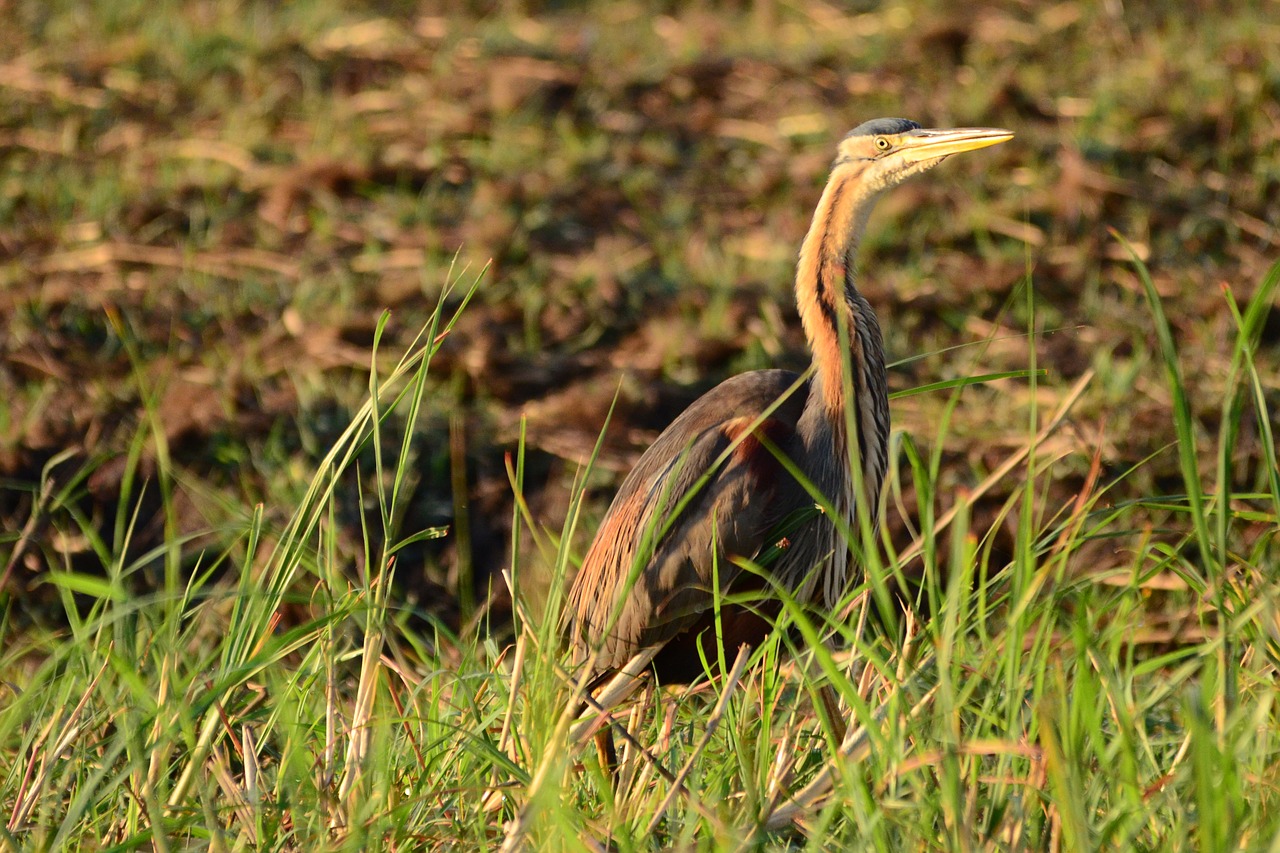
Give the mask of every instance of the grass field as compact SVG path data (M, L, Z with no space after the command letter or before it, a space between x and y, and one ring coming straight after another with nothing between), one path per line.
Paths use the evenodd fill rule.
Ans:
M8 849L475 849L1280 850L1280 541L1280 310L1280 27L1275 3L1104 4L785 3L470 3L10 2L0 60L0 845ZM660 429L701 392L740 370L808 363L791 290L795 257L839 137L874 115L1014 129L1013 142L950 161L882 201L863 247L863 288L886 328L895 433L883 528L859 542L868 576L850 595L850 618L816 626L800 611L737 677L629 702L618 717L636 736L613 783L563 713L575 704L555 635L556 602L622 476ZM812 709L824 682L842 696L850 737ZM838 632L847 652L810 653L821 630Z

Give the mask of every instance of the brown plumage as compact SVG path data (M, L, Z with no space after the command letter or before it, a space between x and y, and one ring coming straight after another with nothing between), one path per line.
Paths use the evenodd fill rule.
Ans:
M703 672L698 645L710 661L716 658L713 605L716 583L723 594L768 586L764 579L739 567L739 559L758 560L770 548L775 558L766 570L801 601L833 608L852 578L848 546L839 529L853 529L857 502L865 500L873 519L887 464L889 413L882 340L875 314L855 286L854 268L858 243L875 200L885 190L959 152L993 145L1013 137L1008 131L988 129L926 130L904 119L878 119L859 126L844 138L800 253L795 284L800 316L814 359L809 380L784 370L762 370L731 377L697 400L661 434L625 480L601 526L570 589L566 611L570 642L577 662L595 656L595 673L613 671L642 649L661 647L653 665L660 681L687 682ZM723 606L720 615L723 643L731 658L739 643L759 644L779 610L764 595L758 604ZM814 510L814 501L774 452L784 453L845 522L841 526ZM856 477L850 457L849 424L854 432L862 477Z

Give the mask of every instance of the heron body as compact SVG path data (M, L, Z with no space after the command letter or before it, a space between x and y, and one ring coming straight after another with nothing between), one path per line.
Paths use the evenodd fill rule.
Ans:
M860 125L844 137L800 252L795 283L799 312L814 363L806 381L792 371L762 370L731 377L700 397L661 434L626 478L588 550L568 595L566 615L575 660L592 660L598 674L617 669L641 649L660 648L653 665L660 682L688 682L703 672L702 655L714 661L717 641L728 649L763 641L779 609L766 603L728 604L719 609L719 640L714 632L716 595L767 587L767 580L739 566L771 550L773 558L765 570L802 603L833 608L855 575L843 532L852 529L860 501L873 519L888 462L889 408L882 338L876 315L854 284L857 247L875 201L885 190L957 153L1007 141L1012 133L993 129L928 130L904 119L877 119ZM816 503L779 456L785 456L844 522L812 510Z

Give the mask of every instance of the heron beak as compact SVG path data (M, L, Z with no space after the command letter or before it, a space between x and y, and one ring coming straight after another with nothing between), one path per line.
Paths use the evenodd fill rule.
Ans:
M923 129L911 131L903 135L899 141L899 156L909 162L939 159L957 153L974 150L1002 143L1014 137L1013 132L1004 129L986 128L958 128L954 129Z

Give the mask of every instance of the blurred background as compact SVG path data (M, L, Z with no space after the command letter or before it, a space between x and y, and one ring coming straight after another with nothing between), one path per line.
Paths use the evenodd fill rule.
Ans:
M469 618L511 556L512 493L505 462L526 432L525 496L545 544L558 536L577 477L617 399L576 539L588 537L622 476L659 430L700 393L735 371L808 363L791 293L794 259L839 138L874 116L907 116L927 126L992 125L1016 131L1012 143L954 160L886 197L871 223L860 282L884 326L894 392L946 379L1036 367L1044 375L895 400L894 425L941 462L939 510L999 468L1086 378L1062 426L1047 440L1054 485L1037 506L1048 520L1072 502L1093 468L1111 506L1131 506L1120 524L1072 557L1078 571L1101 573L1130 559L1138 541L1181 541L1187 523L1159 499L1181 491L1171 403L1138 276L1114 228L1149 265L1177 339L1197 430L1210 437L1218 428L1234 330L1229 299L1246 302L1280 252L1280 3L833 3L829 2L362 3L123 0L96 3L0 1L6 34L0 47L0 568L24 619L61 618L51 568L91 574L122 555L140 586L153 581L154 548L180 542L185 563L233 545L257 504L277 529L290 517L325 453L365 398L378 316L392 312L376 358L390 365L443 303L451 312L478 278L475 294L432 365L403 531L447 525L450 534L401 551L398 572L407 605L455 626ZM1019 475L984 493L974 519L1000 549ZM1259 489L1266 478L1256 421L1245 418L1233 475L1240 489ZM887 520L894 542L909 543L919 512L907 474L896 482ZM1280 315L1273 308L1261 333L1270 410L1280 412ZM355 571L364 554L355 478L337 532ZM527 536L529 565L548 559ZM1243 543L1272 533L1242 524Z

